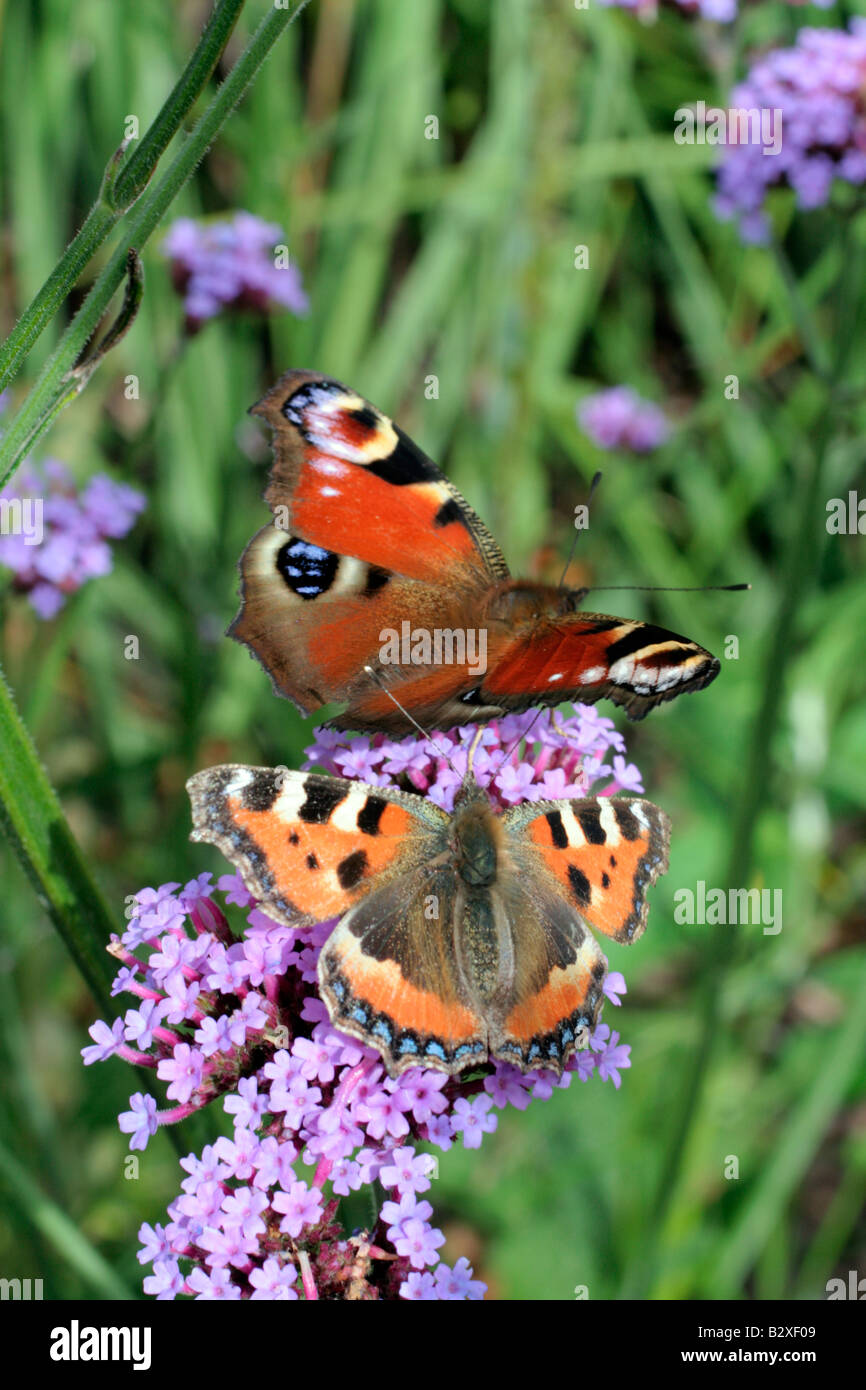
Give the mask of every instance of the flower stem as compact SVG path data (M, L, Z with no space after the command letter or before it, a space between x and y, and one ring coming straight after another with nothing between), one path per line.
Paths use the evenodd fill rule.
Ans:
M305 7L309 0L301 0L293 11L271 8L221 86L157 184L144 191L122 224L122 238L53 353L46 363L26 401L0 442L0 489L4 486L23 456L27 441L40 432L40 420L54 409L68 387L68 376L125 276L129 249L140 251L213 142L226 120L244 95L282 31Z
M211 76L246 0L218 0L197 46L179 80L144 136L121 165L124 145L109 163L100 192L81 228L0 349L0 391L14 377L24 357L62 305L80 275L124 213L146 187L164 151Z
M114 971L105 947L116 925L74 837L27 730L14 705L12 693L0 669L0 745L4 750L0 765L0 823L23 866L34 883L38 895L62 937L95 998L108 1013L114 1014L109 991Z

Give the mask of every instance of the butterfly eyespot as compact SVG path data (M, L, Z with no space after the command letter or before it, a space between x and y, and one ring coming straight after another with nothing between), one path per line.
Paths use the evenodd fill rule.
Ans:
M303 599L313 599L328 591L334 582L340 563L339 555L311 544L297 537L292 537L280 548L276 556L276 569L289 589Z

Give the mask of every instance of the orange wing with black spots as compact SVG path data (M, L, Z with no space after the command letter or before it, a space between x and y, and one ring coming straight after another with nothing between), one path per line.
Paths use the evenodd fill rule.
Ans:
M645 930L648 909L646 891L668 867L670 821L654 803L638 798L600 797L547 803L526 803L505 814L504 825L515 834L515 852L526 872L546 873L586 922L619 943L635 941Z
M469 774L450 816L419 795L313 774L230 765L202 771L188 782L195 827L192 838L219 846L268 915L294 928L339 916L318 957L321 994L336 1026L378 1049L392 1076L420 1064L455 1074L495 1059L511 1062L524 1072L545 1067L561 1071L598 1021L607 962L591 933L591 925L618 941L631 941L644 930L647 888L667 866L668 819L650 801L606 798L523 804L500 817Z
M301 926L344 914L374 888L408 869L419 854L427 854L449 822L446 814L422 798L332 777L275 769L225 765L197 773L187 784L193 808L193 839L216 844L237 869L246 886L268 914L290 926Z

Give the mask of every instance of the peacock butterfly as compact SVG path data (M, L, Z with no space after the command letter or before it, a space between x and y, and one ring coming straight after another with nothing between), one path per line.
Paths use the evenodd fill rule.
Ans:
M719 661L697 643L652 624L579 610L585 592L512 578L497 543L470 506L412 440L375 407L334 380L307 370L286 373L250 412L265 419L273 431L274 463L265 497L275 517L253 537L240 559L242 605L229 630L268 670L276 692L291 699L305 715L333 702L346 706L331 722L339 728L404 732L411 726L388 692L426 729L484 722L507 711L574 700L590 704L607 697L637 720L658 704L706 686L718 675Z

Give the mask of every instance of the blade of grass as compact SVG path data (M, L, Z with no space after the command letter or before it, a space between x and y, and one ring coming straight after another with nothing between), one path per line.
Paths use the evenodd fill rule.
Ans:
M61 306L80 275L128 207L138 198L150 179L159 160L193 104L206 85L233 30L245 0L218 0L189 63L147 132L123 162L123 145L109 163L101 191L81 228L0 349L0 391L13 378L28 351Z
M99 1004L113 1016L109 991L115 967L104 949L117 926L81 852L27 730L16 709L11 691L0 669L0 744L4 748L0 765L0 821L22 865L33 882L38 895Z
M98 1296L111 1300L134 1300L135 1296L129 1287L95 1249L65 1212L45 1195L6 1146L0 1140L0 1177L14 1199L16 1205L60 1257L73 1267Z
M129 250L140 251L182 187L186 183L256 75L284 28L300 14L310 0L301 0L293 11L271 8L159 182L142 194L124 221L121 240L48 362L0 445L0 489L5 485L24 455L44 416L52 411L66 389L67 378L125 275Z

